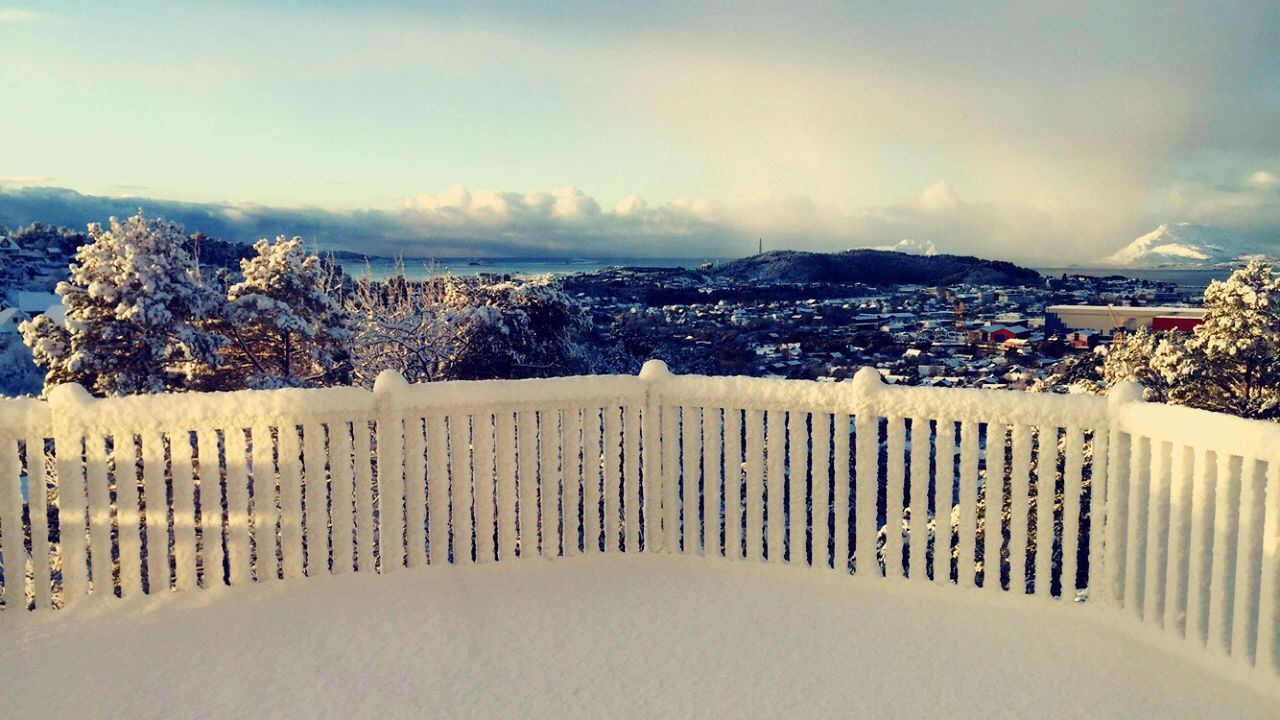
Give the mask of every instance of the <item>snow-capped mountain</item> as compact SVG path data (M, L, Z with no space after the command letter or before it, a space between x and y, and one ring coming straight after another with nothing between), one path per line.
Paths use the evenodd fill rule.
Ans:
M1188 223L1170 223L1161 225L1154 230L1136 239L1122 249L1101 261L1105 266L1132 267L1205 267L1236 262L1253 255L1260 254L1260 250L1244 242L1225 231L1211 226Z
M938 254L938 250L933 242L929 240L920 241L912 239L904 239L895 244L870 248L876 250L896 252L926 256L933 256Z

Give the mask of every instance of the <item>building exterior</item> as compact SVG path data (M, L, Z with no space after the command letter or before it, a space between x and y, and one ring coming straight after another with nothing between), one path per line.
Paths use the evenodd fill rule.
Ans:
M1025 327L1014 325L1016 326L995 326L987 331L987 341L994 345L998 345L1006 343L1011 340L1020 339L1027 339L1030 335L1030 330Z
M1204 322L1203 316L1199 317L1173 316L1160 316L1153 318L1151 328L1154 330L1176 330L1190 332L1197 326Z
M54 306L61 304L61 298L53 293L17 290L9 293L5 296L3 304L20 310L33 317L44 313Z
M1053 305L1045 309L1045 332L1062 334L1068 331L1089 329L1110 334L1117 330L1133 331L1143 327L1154 327L1155 318L1162 318L1162 324L1167 325L1194 320L1197 324L1203 320L1205 308L1156 306L1147 307L1102 305Z
M16 335L20 324L30 319L30 315L17 308L5 308L0 310L0 337L12 335Z

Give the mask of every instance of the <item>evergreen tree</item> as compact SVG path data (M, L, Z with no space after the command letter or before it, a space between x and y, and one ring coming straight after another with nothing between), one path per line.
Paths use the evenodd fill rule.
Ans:
M254 244L255 255L240 261L242 279L227 287L225 315L216 327L232 341L222 349L222 367L209 374L204 386L219 389L288 387L349 384L351 375L349 344L353 337L353 319L337 297L340 291L339 272L333 265L305 251L302 239L280 237L273 242L263 239Z
M220 364L218 352L227 338L205 329L202 322L214 316L224 300L203 283L194 261L184 247L186 238L178 224L138 214L122 223L112 217L107 228L95 223L89 226L89 242L78 249L70 268L70 277L55 288L66 309L65 322L59 323L44 315L20 329L37 365L47 369L45 389L64 382L78 382L99 396L144 393L186 388L195 375Z
M1185 351L1155 359L1154 366L1170 380L1170 402L1251 418L1272 419L1280 418L1280 282L1269 263L1255 260L1225 281L1213 281L1204 293L1206 313L1204 322L1196 328L1186 343Z

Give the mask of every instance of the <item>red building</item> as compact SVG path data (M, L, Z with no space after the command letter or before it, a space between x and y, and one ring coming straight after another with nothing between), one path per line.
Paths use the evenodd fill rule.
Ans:
M1170 330L1176 330L1190 332L1197 326L1204 322L1203 317L1169 316L1157 316L1152 319L1151 329L1155 331Z
M997 326L988 330L987 335L987 341L993 345L998 345L1014 339L1027 339L1030 335L1030 329L1020 326Z

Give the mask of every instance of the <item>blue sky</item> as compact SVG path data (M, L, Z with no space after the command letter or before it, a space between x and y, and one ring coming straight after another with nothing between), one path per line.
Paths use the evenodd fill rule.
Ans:
M20 220L57 187L95 197L79 213L115 207L102 196L180 213L195 208L228 235L311 231L327 244L406 252L740 255L762 235L770 246L828 250L916 239L949 250L1020 259L1081 261L1104 255L1159 222L1188 221L1218 225L1257 242L1280 244L1280 11L1276 4L1144 3L547 3L62 2L0 6L0 220ZM61 209L75 203L59 190Z

